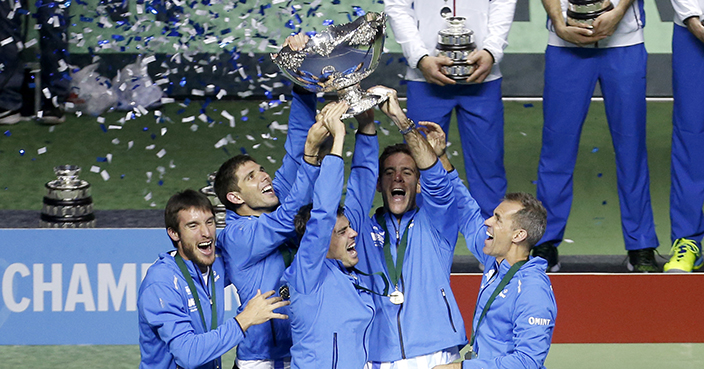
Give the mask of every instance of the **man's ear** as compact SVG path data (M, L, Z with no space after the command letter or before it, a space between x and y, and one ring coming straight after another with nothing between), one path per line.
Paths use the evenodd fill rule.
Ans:
M527 231L523 229L518 229L513 232L512 242L516 244L520 244L526 240L527 238Z
M177 231L172 228L167 228L167 233L172 240L174 242L178 242L180 241L180 237Z
M382 180L378 179L376 185L376 191L380 193L382 192L381 185L381 181Z
M420 180L417 184L416 193L419 194L421 193L421 187Z
M233 192L228 192L226 196L227 200L235 205L240 205L244 203L244 201L241 197L239 193L235 191L231 191Z

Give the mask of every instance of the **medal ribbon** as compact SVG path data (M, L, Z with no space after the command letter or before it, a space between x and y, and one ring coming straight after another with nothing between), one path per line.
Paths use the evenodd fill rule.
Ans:
M208 330L197 290L194 284L193 279L188 270L183 258L177 253L174 258L191 291L192 296L194 297L195 303L202 321L204 329L207 333ZM211 330L217 329L217 313L214 273L211 269L210 273L211 296L212 300L211 305Z
M388 297L389 283L388 279L383 272L365 273L355 268L351 268L355 273L360 274L366 276L372 277L375 275L380 275L383 280L385 285L383 293L381 294L355 283L353 284L355 288L364 291L381 296Z
M390 247L390 238L383 212L379 212L375 215L378 223L383 229L385 233L383 250L384 250L385 259L390 279L394 286L398 289L398 281L402 274L402 270L405 253L407 246L408 228L413 221L413 216L406 226L399 244L397 238L397 257L396 264L394 265Z
M483 319L487 313L491 305L500 292L502 291L516 273L527 261L523 260L516 263L511 267L507 273L502 279L490 297L485 306L478 321L477 326L473 330L471 338L469 345L473 347L476 337L476 333L478 330ZM476 306L474 311L473 317L476 313Z

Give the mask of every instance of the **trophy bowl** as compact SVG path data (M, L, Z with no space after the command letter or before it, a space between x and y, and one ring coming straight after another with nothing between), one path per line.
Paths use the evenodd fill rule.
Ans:
M476 65L468 63L467 59L472 52L476 49L476 44L474 41L474 31L465 28L465 17L446 17L447 28L439 31L438 36L438 42L436 46L436 52L438 56L443 55L448 57L454 61L452 65L442 67L442 72L448 77L460 83L464 82L474 71Z
M351 107L341 118L345 119L361 113L386 100L388 96L369 93L360 88L359 82L372 73L378 65L383 49L385 34L386 14L370 12L349 23L331 26L312 36L302 50L293 50L288 46L284 46L280 52L271 55L273 62L277 64L286 77L295 83L312 92L337 92L340 99L346 101Z
M568 8L566 13L567 17L566 21L569 26L583 26L591 27L595 19L602 14L612 10L614 7L610 0L569 0L568 4Z

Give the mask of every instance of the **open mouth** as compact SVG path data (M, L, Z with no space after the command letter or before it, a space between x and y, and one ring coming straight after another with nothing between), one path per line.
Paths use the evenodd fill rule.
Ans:
M346 249L346 251L351 255L349 256L355 257L357 256L356 247L356 243L351 243L353 244L348 245Z
M205 241L200 243L197 245L198 249L202 252L206 254L210 254L208 253L212 252L213 240L208 240L210 241Z
M271 185L268 185L264 187L261 192L264 194L272 194L274 193L273 188Z
M391 196L394 198L403 197L406 195L406 191L404 189L398 188L396 188L391 190Z
M491 235L487 229L486 233L487 237L487 240L493 240L493 238L494 238L492 234Z

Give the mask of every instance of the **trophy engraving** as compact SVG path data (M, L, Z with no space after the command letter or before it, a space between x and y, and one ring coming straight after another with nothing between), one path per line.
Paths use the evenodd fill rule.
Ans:
M443 55L448 57L453 60L453 64L449 66L443 66L442 69L443 74L456 81L464 81L473 73L475 66L466 62L469 55L476 49L476 45L474 41L474 32L465 27L465 17L446 17L447 24L447 28L438 32L438 42L436 48L437 56Z
M569 0L567 12L567 17L566 21L569 26L587 26L591 27L595 19L602 14L613 9L614 7L610 0Z
M47 192L43 199L43 203L40 221L40 227L45 228L94 228L96 223L93 211L93 205L90 184L86 181L77 178L81 168L74 165L62 165L54 168L57 179L49 182L45 185Z
M361 113L384 101L388 97L369 93L360 89L359 82L372 73L378 65L383 49L385 34L386 14L370 12L349 23L331 26L311 37L302 50L293 50L288 46L284 46L280 52L272 55L272 59L279 67L286 77L312 92L337 92L339 97L350 105L349 110L341 117L345 119Z

